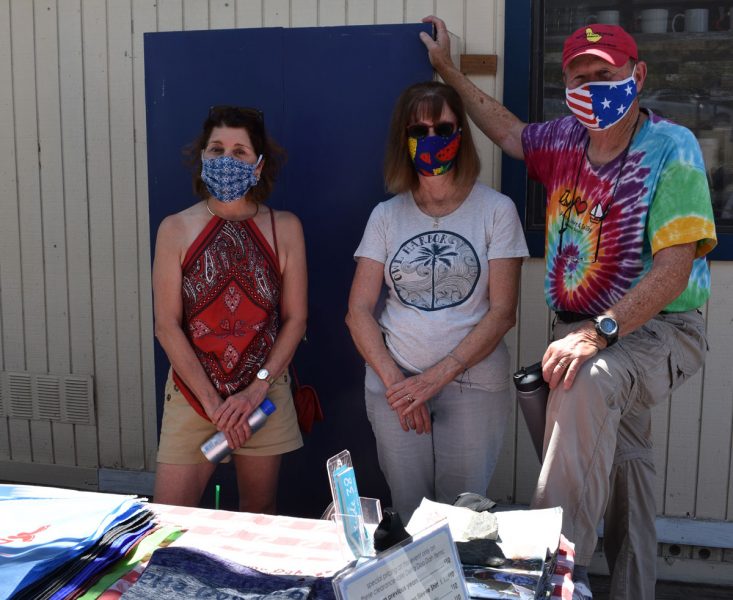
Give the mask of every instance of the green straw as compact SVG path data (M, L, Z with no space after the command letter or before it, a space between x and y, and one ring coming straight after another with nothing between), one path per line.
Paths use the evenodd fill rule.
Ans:
M215 509L218 510L220 505L220 485L216 483L215 488Z

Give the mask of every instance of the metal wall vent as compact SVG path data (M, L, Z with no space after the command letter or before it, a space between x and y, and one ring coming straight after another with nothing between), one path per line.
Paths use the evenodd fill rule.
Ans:
M0 416L31 420L45 420L83 424L94 424L92 376L41 374L0 371Z
M93 405L92 400L93 396L92 381L91 377L84 378L82 377L65 377L63 381L64 385L64 396L65 402L62 403L62 409L64 420L71 422L94 424Z
M23 373L8 373L8 383L6 387L9 392L10 415L16 418L25 419L33 419L31 375Z
M38 414L39 418L51 420L61 420L61 415L60 399L61 397L59 388L60 386L59 378L44 375L36 377L36 386Z

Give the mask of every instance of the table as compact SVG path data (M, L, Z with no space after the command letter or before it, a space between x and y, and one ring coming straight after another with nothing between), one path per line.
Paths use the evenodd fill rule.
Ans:
M181 526L187 531L170 545L193 547L267 573L326 577L331 576L348 564L340 544L335 524L331 521L215 510L150 504L162 523ZM573 545L561 536L558 565L553 581L555 585L552 600L572 600ZM114 583L100 598L104 600L116 599L138 579L145 565L140 563L136 568Z

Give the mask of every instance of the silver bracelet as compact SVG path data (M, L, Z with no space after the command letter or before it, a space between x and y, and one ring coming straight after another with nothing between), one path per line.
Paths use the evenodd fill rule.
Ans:
M469 368L465 362L459 358L451 351L447 353L447 357L449 357L455 360L462 367L464 372L468 370Z

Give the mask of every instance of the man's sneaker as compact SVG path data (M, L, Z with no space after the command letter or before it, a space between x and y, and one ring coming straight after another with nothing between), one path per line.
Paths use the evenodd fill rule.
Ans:
M590 587L590 583L586 566L575 565L573 576L574 589L573 594L573 600L592 600L593 596Z
M574 581L573 600L592 600L593 596L591 591L589 587L585 582L581 581Z

